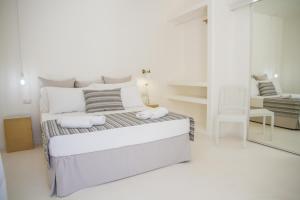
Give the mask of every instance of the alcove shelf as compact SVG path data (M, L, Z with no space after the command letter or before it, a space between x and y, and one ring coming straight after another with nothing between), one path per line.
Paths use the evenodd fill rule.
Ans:
M184 10L177 12L178 14L169 19L169 22L173 24L174 48L178 51L174 52L174 58L178 58L178 66L176 66L179 73L175 73L174 76L170 75L170 78L167 83L169 92L167 98L169 100L170 106L174 108L174 111L193 117L195 121L196 132L206 133L206 130L210 129L208 117L208 113L210 112L210 83L208 55L209 37L210 39L209 32L209 6L208 1L203 0L202 3L198 3Z
M191 103L205 105L207 104L207 100L206 98L196 97L189 96L179 95L172 95L171 97L170 95L168 99L171 100L184 102L189 103Z
M167 84L170 86L177 86L192 87L207 87L207 82L191 81L171 81Z

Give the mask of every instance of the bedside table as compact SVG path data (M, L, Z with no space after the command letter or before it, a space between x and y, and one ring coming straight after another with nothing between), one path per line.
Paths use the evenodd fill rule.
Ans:
M159 107L159 104L146 104L147 107L155 108Z
M13 117L8 117L4 118L5 139L6 143L6 151L8 152L12 152L26 150L31 149L33 148L32 131L32 124L31 117L29 116L11 116Z

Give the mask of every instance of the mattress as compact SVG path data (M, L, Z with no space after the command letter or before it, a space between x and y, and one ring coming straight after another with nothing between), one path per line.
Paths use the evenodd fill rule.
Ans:
M263 108L263 104L264 98L280 97L280 95L275 95L273 96L255 96L251 97L250 104L251 107L258 108Z
M100 131L96 131L88 134L82 134L64 135L55 137L51 137L49 143L49 154L53 157L57 157L74 155L118 148L133 145L146 143L174 137L185 134L189 133L190 129L190 122L188 118L183 119L154 123L146 124L135 126L125 127ZM48 120L56 119L62 116L71 115L81 116L88 115L92 115L107 114L127 112L137 111L145 109L144 107L140 108L135 108L127 110L119 111L114 111L89 114L79 112L62 114L57 114L41 113L41 122Z

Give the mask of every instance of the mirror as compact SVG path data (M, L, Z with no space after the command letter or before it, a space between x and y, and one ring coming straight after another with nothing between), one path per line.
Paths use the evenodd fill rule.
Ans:
M248 140L294 153L300 154L300 0L263 0L251 5L251 73L250 77L251 81L250 120L249 125Z

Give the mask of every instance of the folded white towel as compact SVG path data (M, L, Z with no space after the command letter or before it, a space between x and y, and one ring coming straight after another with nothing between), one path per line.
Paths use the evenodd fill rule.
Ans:
M58 123L62 126L60 127L67 128L91 128L93 125L89 119L87 118L76 118L72 117L74 118L62 118L58 120Z
M151 119L157 119L161 117L166 116L168 114L168 110L167 109L163 107L161 107L154 109L152 112L152 114Z
M163 107L159 107L159 108L152 109L148 109L137 113L136 116L137 118L142 119L156 119L164 116L168 114L168 110L167 109Z
M94 125L101 125L105 124L106 121L106 117L104 116L89 116L90 118L90 122Z
M152 114L152 111L149 109L136 113L136 117L140 119L147 119L151 118Z
M58 119L57 118L57 123L61 125L62 127L67 128L89 128L93 126L94 125L100 125L105 124L106 119L105 116L65 116Z

